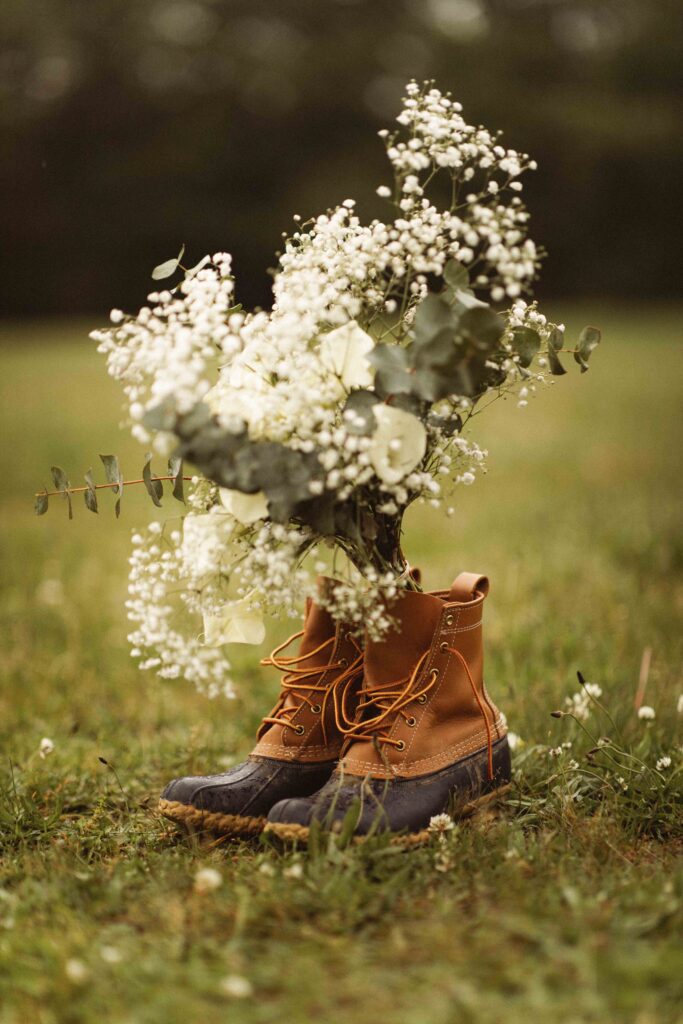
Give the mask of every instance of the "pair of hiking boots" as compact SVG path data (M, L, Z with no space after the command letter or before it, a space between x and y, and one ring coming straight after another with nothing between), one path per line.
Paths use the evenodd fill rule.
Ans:
M279 702L262 723L254 750L245 762L217 776L175 778L165 789L160 800L160 813L192 830L237 837L255 836L265 830L285 840L305 842L313 820L334 831L350 821L355 836L386 830L420 840L434 815L445 812L458 817L499 794L510 782L510 757L504 720L489 697L483 679L482 607L488 591L487 577L462 572L447 592L405 592L389 610L395 626L383 640L360 642L347 625L335 623L317 603L308 601L303 629L263 661L285 672ZM283 650L300 636L299 653L285 657Z

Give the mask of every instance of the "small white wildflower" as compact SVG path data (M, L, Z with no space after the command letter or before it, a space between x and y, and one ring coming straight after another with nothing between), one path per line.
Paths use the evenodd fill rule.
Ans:
M50 755L55 749L55 744L49 737L45 737L40 741L39 750L39 754L42 759L44 759Z
M88 980L90 973L86 965L80 959L72 958L66 961L65 968L65 973L69 981L78 985L83 984Z
M295 862L283 870L283 877L296 880L302 878L304 873L302 864L299 862Z
M391 198L391 189L386 186L379 186L376 191L377 195L383 198Z
M524 742L518 734L514 732L508 732L507 735L508 744L512 752L518 749L522 746Z
M679 714L683 714L683 694L682 694L678 696L676 708L677 706L677 713Z
M454 828L454 823L452 818L446 813L441 813L431 817L428 826L428 831L437 835L442 835L450 831Z
M100 956L104 962L113 965L120 963L122 959L122 954L115 946L105 945L100 948Z
M625 792L628 790L628 784L623 776L619 776L617 779L617 782L621 789Z
M223 884L223 878L219 871L213 868L208 867L199 869L195 875L194 882L194 891L202 896L218 889Z
M655 709L650 706L644 705L639 708L638 713L638 719L643 720L650 721L655 719L656 715Z
M275 875L275 870L272 864L267 861L265 861L258 867L259 873L267 877L271 877Z
M656 765L657 770L661 771L670 767L672 762L671 756L665 755L657 760Z
M243 976L231 974L221 980L220 985L220 989L223 994L232 998L242 999L247 998L253 994L253 988L249 980Z

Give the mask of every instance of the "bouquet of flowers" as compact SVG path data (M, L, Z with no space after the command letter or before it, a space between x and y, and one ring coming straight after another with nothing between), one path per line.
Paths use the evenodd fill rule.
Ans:
M297 227L285 244L274 279L272 310L247 313L237 304L230 256L219 252L186 270L182 254L154 270L156 280L182 273L179 284L153 293L135 318L113 310L110 328L92 333L113 377L122 382L132 434L158 456L171 457L167 477L153 475L149 456L142 475L153 501L159 505L164 479L172 479L175 496L183 498L182 459L194 466L183 519L133 534L128 610L133 654L165 678L185 677L209 695L232 694L231 670L222 647L232 642L260 643L267 613L298 615L302 597L313 596L334 616L379 636L389 627L388 601L402 588L418 588L401 549L402 518L415 500L448 507L449 488L472 484L486 457L469 432L471 419L499 397L515 392L520 407L538 386L564 371L559 354L566 349L563 325L551 323L527 296L543 255L527 234L529 216L521 199L522 174L536 165L528 156L503 146L499 135L467 123L459 104L429 83L408 85L395 131L381 131L394 181L376 189L388 205L388 219L362 223L351 200ZM570 350L583 371L601 334L589 326ZM107 484L121 494L125 483L114 457L106 456ZM87 507L97 511L97 487L88 473L84 490ZM70 500L73 491L63 471L54 468L56 488ZM323 593L316 592L316 575L323 570L331 578ZM48 492L37 498L37 512L47 510Z

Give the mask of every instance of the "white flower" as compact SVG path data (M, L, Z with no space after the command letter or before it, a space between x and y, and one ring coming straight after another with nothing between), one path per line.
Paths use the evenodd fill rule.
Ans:
M661 771L671 766L672 760L670 756L663 756L657 760L656 765L657 770Z
M39 754L42 759L44 759L52 753L55 748L55 743L49 738L45 737L40 741L39 750Z
M452 818L446 813L441 813L431 817L428 826L428 831L435 834L440 835L450 831L454 828L454 823Z
M366 358L375 346L374 341L356 322L352 320L324 335L320 342L320 360L324 367L339 377L345 388L366 387L373 383L373 371Z
M79 959L72 958L66 961L65 968L65 973L69 981L75 984L83 984L89 979L89 971L86 965Z
M519 735L514 732L508 732L507 735L508 744L511 751L518 749L523 743Z
M644 705L639 708L638 713L638 719L650 721L655 719L656 715L655 709L650 706Z
M369 449L370 460L379 478L387 484L396 484L417 467L426 452L426 432L424 426L414 415L403 410L379 403L372 408L377 425Z
M195 875L194 882L194 891L202 896L216 890L222 885L223 881L221 873L214 868L206 867L198 870Z
M683 714L683 694L681 694L678 698L676 708L677 706L677 713L679 714Z
M377 195L382 198L391 198L391 189L386 186L379 186L376 190Z
M235 489L219 488L221 504L241 523L246 525L268 517L268 510L267 497L263 491L259 491L253 494L248 494Z
M287 867L283 871L283 877L290 879L299 879L303 877L303 867L301 863L297 861Z
M248 979L238 975L227 975L220 983L220 988L224 995L234 998L247 998L253 994L253 988Z
M100 948L100 956L104 962L113 965L120 963L122 959L122 954L115 946L105 945Z
M265 637L265 625L262 613L254 605L253 592L244 598L227 603L215 614L205 612L203 616L204 628L204 643L211 648L230 643L241 643L255 645L261 644Z

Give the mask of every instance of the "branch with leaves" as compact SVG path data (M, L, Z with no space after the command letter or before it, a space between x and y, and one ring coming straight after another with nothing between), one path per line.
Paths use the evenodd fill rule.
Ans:
M83 493L86 508L93 513L99 513L97 493L100 490L111 490L116 494L115 511L116 518L120 517L121 499L125 487L144 484L147 491L154 505L160 508L163 495L163 482L172 482L172 496L184 504L184 483L192 480L192 476L183 476L183 462L179 457L172 457L168 462L168 475L159 476L152 473L151 464L152 455L148 454L139 479L125 480L121 472L117 455L99 455L104 467L107 483L95 484L92 474L92 467L84 476L86 486L72 487L66 473L61 467L53 466L51 470L55 490L50 491L45 489L35 494L35 513L40 516L48 511L50 497L59 497L67 503L69 519L73 518L72 495Z

